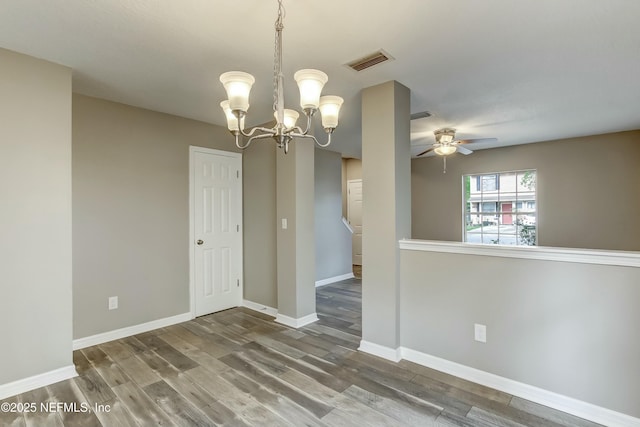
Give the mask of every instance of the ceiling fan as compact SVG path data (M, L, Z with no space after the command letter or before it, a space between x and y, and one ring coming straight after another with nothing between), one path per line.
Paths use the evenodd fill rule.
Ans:
M455 134L456 130L452 128L444 128L434 131L435 139L435 143L428 149L416 155L416 158L432 152L443 157L444 163L443 173L446 173L446 157L456 152L466 155L473 153L473 151L460 145L476 142L494 142L498 140L495 138L483 138L475 139L455 140Z
M456 130L452 128L444 128L434 131L435 138L435 142L431 147L416 155L419 157L424 155L433 151L436 154L442 156L447 156L452 154L457 151L465 155L473 154L473 151L460 145L476 142L494 142L498 140L495 138L485 138L475 139L455 140L455 134Z

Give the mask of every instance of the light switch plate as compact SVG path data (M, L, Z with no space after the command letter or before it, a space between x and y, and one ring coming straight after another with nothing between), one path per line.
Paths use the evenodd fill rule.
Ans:
M474 329L475 335L474 333L475 339L476 341L486 343L486 325L476 324L474 325Z

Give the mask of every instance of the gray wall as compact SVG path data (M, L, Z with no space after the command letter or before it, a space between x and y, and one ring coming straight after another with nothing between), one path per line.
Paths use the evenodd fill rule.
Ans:
M315 154L315 234L316 256L316 281L347 274L352 272L351 252L352 238L351 234L342 221L342 161L341 154L326 150L316 149Z
M256 142L243 152L244 212L244 299L273 308L277 308L277 283L276 228L277 224L276 209L276 144L271 140Z
M189 240L188 191L189 145L236 151L231 137L225 129L200 122L79 95L73 96L73 289L74 337L79 338L189 312ZM110 311L106 308L109 296L119 296L119 309Z
M640 130L486 150L479 150L468 156L454 154L447 163L447 174L442 174L442 160L439 156L412 160L412 234L415 239L462 241L462 174L532 169L538 169L538 245L597 249L640 250L640 199L637 195L640 184Z
M0 385L10 382L72 365L72 317L71 292L72 288L71 195L71 69L23 55L0 49L0 115L2 122L0 129L0 263L0 322L3 326L2 347L0 354Z
M640 343L636 326L640 323L640 268L610 266L401 250L401 342L402 346L571 397L640 418ZM486 324L487 328L487 343L474 342L474 323Z

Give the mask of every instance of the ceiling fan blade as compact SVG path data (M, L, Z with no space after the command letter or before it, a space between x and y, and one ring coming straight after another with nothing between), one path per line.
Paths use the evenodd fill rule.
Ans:
M416 157L419 157L430 152L435 148L432 147L416 155Z
M458 144L463 144L474 143L485 142L489 143L493 142L497 142L499 140L496 138L477 138L475 139L471 139L459 140L455 142Z
M468 155L473 153L473 151L459 145L456 147L458 152L465 155Z

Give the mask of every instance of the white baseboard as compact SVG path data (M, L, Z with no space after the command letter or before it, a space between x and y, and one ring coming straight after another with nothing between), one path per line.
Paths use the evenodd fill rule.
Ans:
M403 359L489 387L493 388L536 403L549 407L601 424L611 427L640 427L640 419L559 394L493 374L453 362L400 346L400 352Z
M355 277L353 273L351 273L353 272L349 273L320 280L315 282L315 286L318 287L338 282L344 280L350 279Z
M355 233L354 232L353 228L351 226L348 221L345 217L342 217L342 222L347 229L350 233L351 234Z
M177 315L148 322L115 330L86 337L73 340L73 349L76 350L96 345L142 333L168 326L188 321L192 319L191 313L182 313L184 314Z
M46 386L78 376L74 365L70 365L61 368L5 384L0 385L0 400L38 388Z
M316 313L311 314L297 319L281 314L277 314L275 321L277 322L297 329L317 321L319 320Z
M277 313L277 309L247 300L243 300L242 305L242 306L252 310L266 314L270 316L276 317Z
M363 340L361 340L358 350L367 353L386 359L395 362L401 361L401 355L400 348L395 349L387 347L377 344L373 343Z

